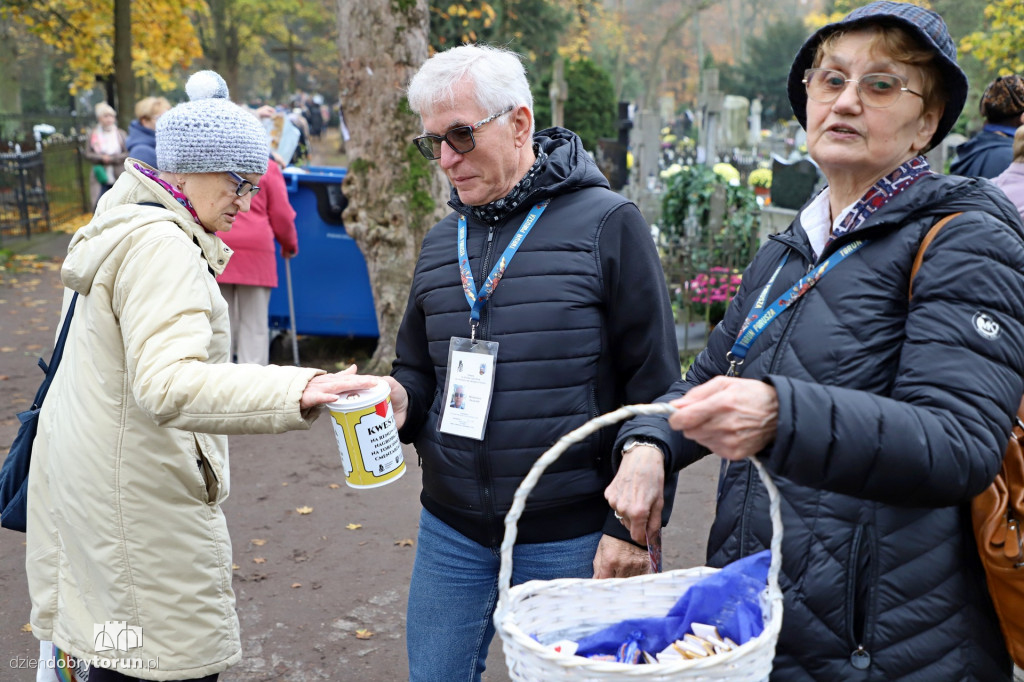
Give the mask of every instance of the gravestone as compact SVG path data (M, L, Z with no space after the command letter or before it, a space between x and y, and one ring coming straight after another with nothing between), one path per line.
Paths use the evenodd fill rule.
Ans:
M817 167L809 158L805 158L791 162L787 162L777 157L773 157L772 169L771 198L771 205L778 208L799 209L811 197L819 183L820 174Z
M718 149L729 149L746 146L749 136L748 110L749 100L743 96L727 95L723 98L721 119L722 123L719 130L718 143Z
M756 98L750 105L749 128L749 137L748 142L749 146L755 148L760 144L761 138L761 131L763 106L760 98Z

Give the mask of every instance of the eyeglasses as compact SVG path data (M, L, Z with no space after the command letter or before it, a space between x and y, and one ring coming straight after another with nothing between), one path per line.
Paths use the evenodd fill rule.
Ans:
M905 91L923 98L921 93L909 89L905 78L894 74L874 73L864 75L859 79L849 79L841 72L828 69L814 68L805 71L803 82L806 88L807 95L810 99L820 103L832 103L842 94L848 83L855 83L861 100L865 106L873 108L884 108L892 105L899 100Z
M237 197L244 197L249 194L255 195L259 192L260 187L243 178L234 172L228 171L225 172L238 184L234 192Z
M504 110L494 114L472 125L461 126L453 128L442 136L428 134L414 138L413 142L425 158L429 160L438 160L441 156L441 142L446 142L452 150L460 154L465 154L475 149L475 139L472 131L477 130L486 124L512 111L515 106L510 106Z

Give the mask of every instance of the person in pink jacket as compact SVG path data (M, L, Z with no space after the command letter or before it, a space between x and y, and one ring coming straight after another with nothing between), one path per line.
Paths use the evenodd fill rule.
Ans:
M282 256L287 259L298 253L295 213L289 202L284 177L276 163L270 163L267 170L258 183L259 190L253 192L250 212L238 214L231 230L220 235L224 241L234 252L227 266L217 280L222 294L228 304L229 310L233 358L240 364L250 363L267 365L269 361L269 344L268 313L271 290L278 285L275 241L281 245Z
M1015 133L1013 147L1013 160L1008 168L991 181L1000 187L1015 205L1024 221L1024 126L1019 126Z

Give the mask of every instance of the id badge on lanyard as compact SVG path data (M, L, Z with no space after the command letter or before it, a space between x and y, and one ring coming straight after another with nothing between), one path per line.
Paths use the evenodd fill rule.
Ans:
M480 313L500 281L509 264L525 238L546 208L549 202L545 200L533 207L488 276L480 290L476 289L466 249L466 236L467 226L465 216L460 216L458 226L458 254L460 271L464 292L471 311L470 318L471 338L452 337L450 341L445 387L438 428L442 433L483 440L492 399L498 347L498 342L475 339L475 332L480 319Z
M453 337L450 342L444 398L439 425L440 432L479 440L483 439L492 398L498 342Z

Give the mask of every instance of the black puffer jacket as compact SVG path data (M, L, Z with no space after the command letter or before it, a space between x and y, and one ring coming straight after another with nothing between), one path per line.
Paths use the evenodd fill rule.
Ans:
M775 442L760 455L777 482L782 497L784 614L773 680L980 680L1009 680L1010 664L986 588L971 529L968 504L997 474L1015 410L1024 391L1024 229L1013 206L989 181L928 175L897 196L855 231L827 248L824 258L855 238L868 240L766 329L749 352L741 376L770 382L778 392L779 418ZM786 252L791 254L771 293L776 296L802 276L811 264L808 240L798 222L763 246L746 272L738 296L685 379L674 386L670 398L727 371L726 355L748 310ZM768 546L770 534L766 492L748 463L732 464L721 482L717 514L709 539L708 564L718 567ZM647 434L671 443L674 470L694 461L707 452L668 428L665 420L637 419L624 426L619 437ZM908 275L923 236L943 215L965 212L945 226L928 248L908 303ZM979 315L988 315L999 328L980 323Z
M469 307L462 288L457 260L457 213L450 214L427 233L418 262L407 309L397 340L397 355L392 374L409 393L409 416L400 433L403 442L414 442L423 468L422 503L427 510L472 540L488 546L499 546L504 533L503 522L514 492L537 458L560 437L594 417L624 404L651 402L679 378L678 352L666 284L649 228L635 205L608 189L607 183L574 134L556 127L534 135L549 158L524 205L489 231L487 226L468 215L467 249L475 281L479 287L535 202L551 197L551 203L522 244L483 311L476 337L499 342L493 399L483 442L438 432L450 338L470 336ZM616 433L606 428L563 454L541 478L518 525L520 543L562 540L601 530L626 538L602 495L611 478L610 448Z

